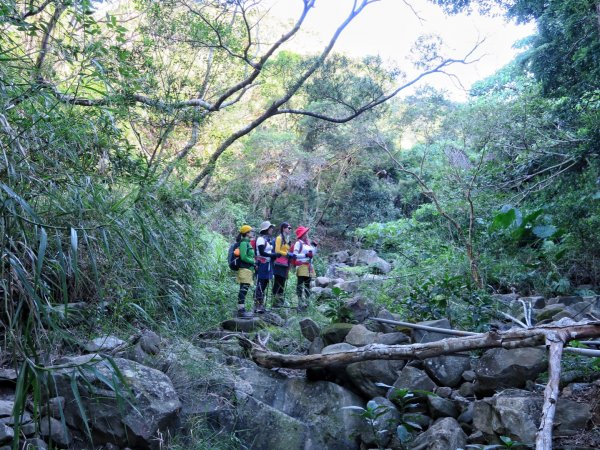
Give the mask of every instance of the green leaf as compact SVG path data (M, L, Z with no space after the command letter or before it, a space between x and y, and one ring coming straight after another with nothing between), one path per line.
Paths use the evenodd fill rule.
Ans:
M40 241L37 254L35 279L34 284L37 287L40 278L43 264L48 242L47 234L44 228L40 228L40 235L39 239Z
M85 411L85 408L82 401L77 383L77 377L78 379L77 373L73 373L71 377L71 381L70 385L81 417L83 421L85 427L86 433L91 442L92 438L91 429L90 431L87 415Z
M75 284L77 284L78 276L78 237L76 229L71 228L70 233L70 238L72 254L72 267L75 280Z
M534 227L533 227L532 231L537 238L544 239L549 238L555 234L558 228L552 225L538 225Z
M401 443L405 443L411 440L412 436L411 434L405 425L399 425L396 430L396 434Z
M600 191L596 192L596 193L592 195L592 199L596 200L600 199Z
M514 224L517 219L517 214L516 209L509 205L505 205L500 212L495 215L490 226L490 231L495 231L500 229L504 229L508 228Z

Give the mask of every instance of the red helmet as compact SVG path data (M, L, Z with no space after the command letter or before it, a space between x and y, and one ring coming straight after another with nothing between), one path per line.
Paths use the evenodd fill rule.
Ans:
M300 239L304 235L311 229L303 226L299 226L295 231L295 232L297 239Z

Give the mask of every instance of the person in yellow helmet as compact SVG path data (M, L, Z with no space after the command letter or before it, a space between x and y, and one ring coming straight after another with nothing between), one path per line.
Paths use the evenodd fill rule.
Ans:
M250 239L252 238L253 230L249 225L244 225L240 228L236 241L239 242L239 247L236 251L236 253L239 249L240 267L237 273L237 281L240 286L238 296L238 304L237 311L238 317L251 317L252 313L246 311L245 304L246 295L250 287L253 283L253 273L255 262L255 256L254 251L250 243Z

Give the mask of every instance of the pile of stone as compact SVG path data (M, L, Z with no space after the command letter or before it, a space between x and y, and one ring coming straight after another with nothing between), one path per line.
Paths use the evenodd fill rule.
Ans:
M228 331L216 331L199 336L192 342L178 341L166 342L148 330L127 341L106 335L82 345L83 354L54 361L50 394L39 406L30 401L20 418L19 436L33 449L53 448L114 450L166 448L170 435L193 436L187 427L200 423L206 429L235 434L244 447L255 449L283 448L289 450L381 448L434 450L464 448L468 445L500 444L502 438L532 444L540 421L544 386L536 381L548 368L545 348L494 349L478 354L460 354L430 358L422 361L364 361L340 367L302 371L263 369L251 361ZM322 327L308 318L299 321L303 338L298 348L310 354L323 354L375 344L391 345L432 342L449 337L444 333L409 329L370 320L369 316L392 320L401 319L358 296L346 302L358 324L337 323ZM556 435L564 439L582 434L600 412L597 399L600 395L600 382L575 378L565 379L556 414ZM565 311L571 314L585 303L586 314L597 315L599 298L544 299L498 298L516 318L522 310L521 300L534 308L534 318L540 322L547 311L553 311L549 319L560 318ZM8 369L0 370L0 450L9 450L15 435L15 387L18 374ZM451 329L448 319L421 323L440 329ZM370 419L365 411L378 411L376 419ZM297 319L283 321L283 326L292 326ZM34 423L36 413L42 419Z
M367 401L367 405L385 413L374 425L375 431L360 434L362 446L397 449L407 448L399 439L406 423L418 425L420 432L414 432L408 448L433 449L455 449L477 444L501 444L502 437L532 445L541 418L544 386L534 383L538 376L547 370L546 350L542 348L521 348L512 350L502 349L487 350L478 358L468 354L435 357L420 361L365 361L342 367L306 371L310 379L323 379L333 381L354 391ZM311 341L309 353L329 353L353 349L370 344L399 344L432 342L447 338L448 334L410 329L396 331L389 325L377 323L355 324L333 324L321 329L309 320L302 322L304 336ZM591 419L593 405L581 399L572 400L563 396L557 404L556 433L561 436L572 436L583 432ZM600 382L569 384L564 392L577 388L600 392ZM443 329L451 329L447 319L436 321L427 321L420 324ZM415 394L415 400L407 407L406 392ZM395 317L384 310L379 317L388 319Z

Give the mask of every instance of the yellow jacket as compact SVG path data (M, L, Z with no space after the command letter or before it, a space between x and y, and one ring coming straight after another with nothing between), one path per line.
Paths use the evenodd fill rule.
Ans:
M278 253L282 255L287 256L289 251L290 251L290 244L286 243L282 238L281 234L277 236L275 243L275 253Z

